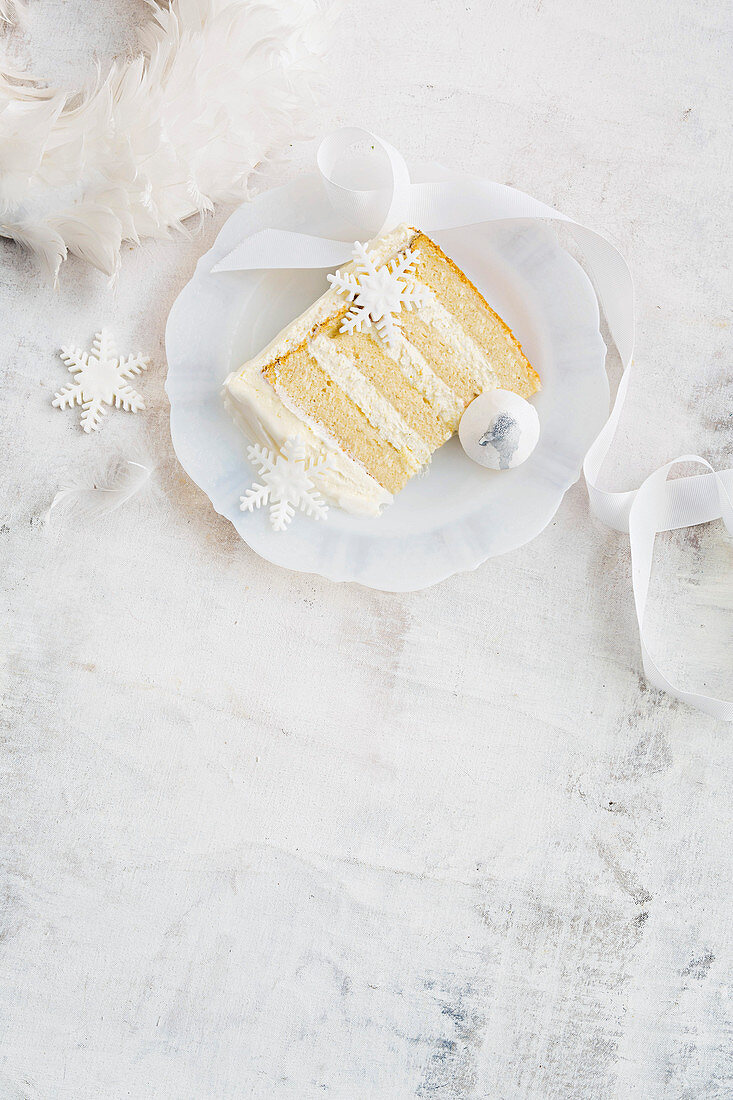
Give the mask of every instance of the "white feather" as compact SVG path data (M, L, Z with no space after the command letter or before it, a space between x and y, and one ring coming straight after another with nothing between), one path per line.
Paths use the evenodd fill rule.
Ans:
M115 463L105 478L107 484L90 483L82 481L69 483L57 492L43 519L48 526L54 514L74 522L88 522L100 519L127 503L149 482L152 474L152 467L130 460Z
M210 211L216 202L244 200L251 170L300 134L314 95L334 7L330 0L172 0L169 8L148 0L151 16L140 32L140 56L114 62L105 76L98 69L73 96L20 76L10 60L0 60L0 233L38 251L56 272L67 251L73 251L109 275L114 273L119 262L121 240L169 236L189 216ZM13 4L0 0L0 13L11 17Z
M0 0L0 26L4 23L10 25L16 25L24 21L25 13L25 5L23 0Z
M67 254L66 246L62 237L56 230L43 223L24 225L4 226L0 218L0 233L14 240L23 246L33 251L40 260L44 269L55 283L60 266Z

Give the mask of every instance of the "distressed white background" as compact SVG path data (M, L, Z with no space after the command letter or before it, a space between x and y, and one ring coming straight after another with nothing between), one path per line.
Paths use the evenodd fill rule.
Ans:
M280 571L254 557L175 464L167 429L163 335L167 311L229 211L220 210L196 240L128 249L116 290L97 273L71 260L54 295L15 247L2 244L0 359L5 470L2 805L0 853L0 1095L3 1100L207 1100L211 1098L531 1100L710 1100L733 1096L731 960L731 730L646 688L640 670L626 539L589 519L582 482L569 492L553 524L529 547L420 594L386 595ZM346 121L371 126L413 158L435 159L517 185L611 235L629 258L638 286L638 366L607 484L629 488L660 463L689 449L729 465L733 395L728 323L731 187L729 17L725 0L472 0L374 0L347 5L314 134ZM732 546L719 525L659 538L652 618L659 651L698 688L731 692ZM136 418L113 412L96 438L49 404L66 373L54 350L65 341L85 343L105 321L124 349L151 352L156 364L140 384L150 409ZM143 2L35 0L32 45L38 68L68 81L131 41ZM118 456L155 461L157 490L96 528L44 530L39 518L65 475L92 472ZM263 188L310 165L311 149L298 145L285 165L262 174Z

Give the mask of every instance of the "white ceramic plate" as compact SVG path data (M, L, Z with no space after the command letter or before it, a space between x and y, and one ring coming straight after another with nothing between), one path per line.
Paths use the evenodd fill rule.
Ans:
M224 377L256 352L328 287L324 270L211 272L211 268L245 236L267 225L347 240L353 233L329 208L316 177L303 177L240 208L225 224L213 248L199 261L193 278L180 294L168 318L166 340L172 440L179 460L191 478L207 493L215 509L232 522L243 539L263 558L288 568L320 574L334 581L353 581L381 590L406 591L423 588L528 542L548 524L567 490L579 476L584 455L608 415L609 393L596 297L587 276L546 227L538 223L502 222L433 233L434 238L464 271L513 330L542 379L543 391L533 399L541 421L540 443L528 462L511 471L492 472L469 461L455 438L438 450L426 473L412 480L378 519L355 517L332 507L325 523L297 514L287 532L271 531L266 508L252 514L239 511L240 497L256 476L246 457L247 440L226 412L221 391ZM278 217L283 198L304 212L302 220Z

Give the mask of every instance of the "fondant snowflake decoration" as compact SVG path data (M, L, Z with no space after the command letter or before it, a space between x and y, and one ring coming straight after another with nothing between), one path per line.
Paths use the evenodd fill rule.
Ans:
M331 466L331 454L320 460L310 459L298 436L288 438L277 457L268 449L257 444L248 447L248 457L262 476L264 484L255 482L241 499L240 510L251 512L269 502L271 525L276 532L286 530L298 507L306 514L319 519L327 517L328 507L316 489L311 476Z
M103 328L95 337L90 353L64 346L59 353L74 378L73 383L56 393L52 405L60 409L70 408L76 404L82 407L80 423L86 433L99 429L106 412L104 405L112 405L133 412L146 408L141 395L129 385L129 379L147 369L149 362L148 358L139 354L117 358L112 336Z
M351 333L362 330L365 325L374 324L381 338L393 348L398 344L400 323L397 317L403 308L410 310L424 302L425 291L408 280L419 257L419 251L408 248L389 263L377 268L364 243L355 242L353 253L356 273L337 272L327 276L331 286L340 293L345 294L352 304L341 325L341 332Z

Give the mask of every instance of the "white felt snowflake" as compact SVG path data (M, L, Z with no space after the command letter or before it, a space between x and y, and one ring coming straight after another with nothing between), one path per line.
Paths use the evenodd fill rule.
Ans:
M103 328L95 337L90 353L64 346L59 354L74 377L73 383L56 392L52 405L60 409L70 408L76 404L82 407L80 422L86 433L99 429L106 412L104 405L114 405L127 411L135 412L146 408L141 395L129 385L129 379L147 369L149 362L148 358L139 354L118 358L111 335Z
M248 457L262 476L264 484L255 482L241 499L241 511L252 511L266 504L270 503L270 522L275 531L284 531L294 516L296 508L318 519L325 518L328 508L316 489L311 476L331 466L331 454L320 460L308 459L306 451L298 436L287 438L277 457L268 449L257 444L248 447Z
M365 325L374 324L380 336L392 347L398 344L400 323L397 317L403 308L411 310L425 301L425 291L409 280L419 256L419 251L408 248L389 263L377 268L364 243L355 242L352 256L357 270L354 274L340 271L328 276L328 280L336 291L346 295L352 304L341 325L341 331L349 333L362 330Z

